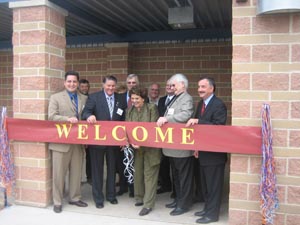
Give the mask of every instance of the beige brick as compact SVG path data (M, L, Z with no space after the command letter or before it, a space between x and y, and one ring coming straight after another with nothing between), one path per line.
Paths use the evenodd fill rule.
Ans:
M46 68L39 68L38 70L38 74L41 76L46 75L50 77L55 77L59 78L64 79L64 72L62 71L52 69Z
M22 31L37 30L39 27L38 23L34 22L32 23L16 23L18 24L14 23L13 26L14 33L15 32Z
M237 8L233 8L232 15L232 17L242 17L255 16L256 14L256 7L239 7Z
M263 100L268 101L269 99L269 92L265 91L257 91L253 92L245 91L236 91L232 90L232 97L233 103L236 100Z
M49 159L40 159L38 162L38 166L42 168L50 168L52 164L52 161Z
M257 174L253 174L249 175L251 174L239 173L231 172L230 175L230 182L249 183L259 183L260 181L260 176Z
M300 158L300 152L298 148L284 148L275 146L273 149L274 151L274 155L277 157L290 157L294 158L295 157Z
M21 76L33 75L37 75L38 73L38 69L24 68L16 69L15 67L14 72L14 77Z
M16 183L19 188L34 189L39 189L39 182L26 180L17 180Z
M37 183L39 184L39 189L42 190L48 190L52 189L52 180L49 180L45 182L41 182Z
M37 159L23 158L15 158L15 164L18 166L24 166L33 167L37 167L38 165L38 161Z
M266 35L262 34L263 35L257 35L245 36L241 36L237 35L233 36L232 41L233 39L233 46L237 45L241 45L246 44L244 45L259 44L266 44L270 43L270 35Z
M269 64L271 65L271 71L269 72L284 72L299 71L300 65L300 63L273 63Z
M38 116L40 115L36 114L21 113L15 113L14 111L14 118L28 119L32 119L34 120L38 119Z
M288 186L292 185L299 186L300 182L300 177L290 176L286 176L278 175L277 178L277 183L280 185L290 185Z
M235 200L229 199L229 208L234 209L238 209L251 210L260 211L260 205L259 201L252 202L243 200Z
M39 46L38 47L38 52L43 53L48 53L59 56L64 56L63 51L61 49L57 48L47 45L45 46L46 45L41 45Z
M274 128L278 128L281 129L279 128L294 129L299 129L300 125L300 121L284 120L274 120L272 121L273 125Z
M38 51L38 46L28 46L20 45L22 46L18 46L14 47L14 54L30 53L37 53Z
M267 63L233 63L232 66L232 72L234 73L238 73L255 72L269 72L269 64Z
M65 33L65 29L57 26L53 24L46 22L39 22L38 24L38 28L43 29L50 31L59 35L64 35Z
M288 33L284 34L274 34L270 35L271 43L299 43L300 38L300 34L291 34Z
M271 100L274 101L278 101L283 100L288 101L299 100L300 92L300 91L296 92L271 92Z
M235 126L253 126L260 127L261 125L261 119L246 119L236 118L232 118L232 125Z
M292 205L284 204L280 204L280 207L276 210L278 213L283 212L281 213L292 214L299 214L300 210L300 206L298 205Z
M20 99L37 99L37 95L36 91L14 91L14 97Z

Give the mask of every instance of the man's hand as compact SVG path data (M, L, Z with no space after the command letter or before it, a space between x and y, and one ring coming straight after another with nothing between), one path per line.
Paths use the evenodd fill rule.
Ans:
M70 117L70 119L69 117L67 121L71 123L77 123L78 121L79 120L75 117Z
M96 123L96 117L93 115L92 115L87 118L87 122L91 124Z
M198 124L199 119L189 119L187 123L186 122L186 127L188 127L192 125Z
M161 127L162 125L168 122L166 118L167 117L160 117L157 122L157 126Z

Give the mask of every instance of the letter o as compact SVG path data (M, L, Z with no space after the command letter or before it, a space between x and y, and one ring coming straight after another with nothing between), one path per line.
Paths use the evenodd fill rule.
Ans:
M138 126L136 127L132 130L132 135L135 140L140 142L144 142L146 140L148 136L148 132L147 131L144 127ZM137 135L138 129L141 129L143 133L143 135L141 139L139 139Z

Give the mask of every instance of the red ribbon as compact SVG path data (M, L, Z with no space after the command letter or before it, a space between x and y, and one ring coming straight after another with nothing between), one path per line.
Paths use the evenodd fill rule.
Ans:
M197 150L217 152L222 152L246 154L261 154L261 127L208 125L195 125L191 127L185 127L185 124L169 123L157 128L156 123L144 122L100 121L94 124L89 124L85 121L81 121L75 125L68 122L48 121L7 118L8 136L10 140L14 140L36 142L49 142L79 144L106 145L117 145L119 146L126 145L126 134L127 132L129 142L137 145L150 147L165 148L184 150Z

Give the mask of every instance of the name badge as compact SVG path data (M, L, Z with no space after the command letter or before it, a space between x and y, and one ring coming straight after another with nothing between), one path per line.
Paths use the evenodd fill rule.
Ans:
M123 110L119 108L118 108L116 113L121 116L122 116L123 112Z
M167 115L173 115L174 113L174 108L169 108L168 111Z

